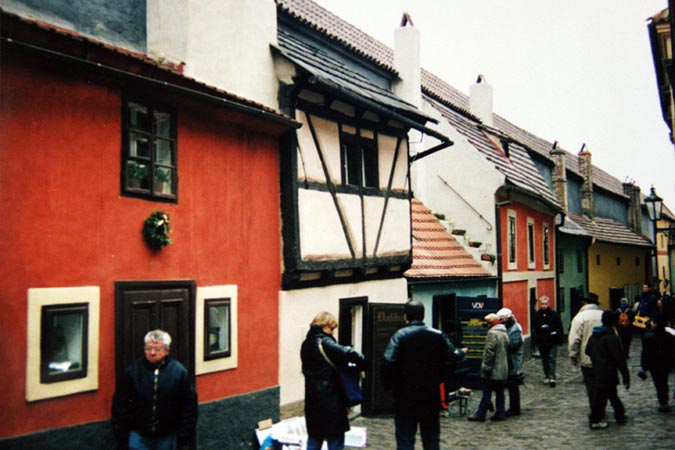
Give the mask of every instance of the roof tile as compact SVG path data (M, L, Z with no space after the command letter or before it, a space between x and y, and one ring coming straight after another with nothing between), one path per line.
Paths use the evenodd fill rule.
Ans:
M411 268L406 271L404 275L408 278L446 278L469 277L487 277L492 276L443 226L437 218L417 199L412 198L413 251L413 262Z

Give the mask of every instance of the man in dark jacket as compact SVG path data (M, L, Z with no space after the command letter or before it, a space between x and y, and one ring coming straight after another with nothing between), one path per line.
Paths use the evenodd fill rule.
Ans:
M666 320L664 316L657 316L652 329L644 335L641 359L641 366L643 370L651 373L652 378L657 394L657 398L659 402L658 412L670 412L668 393L668 375L675 362L675 337L665 330Z
M419 301L409 301L404 308L404 319L407 325L392 336L385 351L382 367L383 382L385 389L392 390L395 404L395 431L398 450L414 450L416 429L419 423L424 450L438 450L440 445L440 425L439 416L441 405L439 394L439 387L444 378L448 364L464 357L466 349L456 350L440 331L430 328L424 324L424 307Z
M544 375L544 383L548 384L552 387L556 387L556 371L557 347L563 343L564 337L564 332L559 314L554 310L550 308L550 299L546 296L542 296L539 300L541 307L537 310L533 319L533 328L532 326L533 337L540 352Z
M604 415L607 402L609 400L614 410L614 416L617 424L626 424L625 408L618 396L617 387L619 380L617 371L621 371L624 387L629 390L630 379L625 356L620 339L614 329L618 319L618 314L614 311L604 311L601 318L603 326L595 327L586 347L586 354L591 358L594 375L596 382L596 389L589 418L591 430L607 428L608 424L602 421Z
M192 381L186 369L177 361L169 357L171 338L169 334L162 330L154 330L147 333L144 339L145 347L145 357L139 358L127 367L122 378L118 383L112 406L112 421L118 440L118 448L141 449L172 450L176 444L180 447L188 444L194 435L198 413L197 395Z

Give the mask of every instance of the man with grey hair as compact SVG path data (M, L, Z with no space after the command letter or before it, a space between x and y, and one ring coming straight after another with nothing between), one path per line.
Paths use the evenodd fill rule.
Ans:
M549 297L544 295L539 298L540 307L536 312L533 318L532 325L532 336L540 352L544 375L544 383L548 384L552 387L556 387L556 369L557 347L563 343L564 339L564 332L561 319L556 310L550 308L550 301Z
M146 450L173 450L176 446L181 447L188 444L194 435L198 413L197 395L192 380L184 366L168 356L170 351L171 337L166 331L157 329L146 333L144 340L144 357L139 358L126 368L122 377L117 384L112 407L112 420L118 442L118 448Z

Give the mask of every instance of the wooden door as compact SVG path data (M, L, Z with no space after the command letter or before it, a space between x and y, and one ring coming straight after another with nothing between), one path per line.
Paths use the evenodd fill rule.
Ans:
M367 374L365 382L365 392L363 408L363 414L386 413L393 412L394 404L392 394L384 390L381 380L381 365L384 352L392 335L406 324L403 319L404 304L369 303L368 310L365 349L365 355L369 361L371 370Z
M193 281L168 281L164 282L119 282L115 283L116 305L116 319L115 323L116 341L116 371L118 378L131 362L144 354L144 337L147 332L158 328L168 332L172 339L170 355L184 365L190 374L194 375L194 330L193 330L195 286Z

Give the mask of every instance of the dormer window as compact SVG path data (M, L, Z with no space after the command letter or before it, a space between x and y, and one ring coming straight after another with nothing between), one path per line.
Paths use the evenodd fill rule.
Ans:
M506 139L501 139L501 145L504 153L507 158L510 158L510 146L509 148L510 142Z

